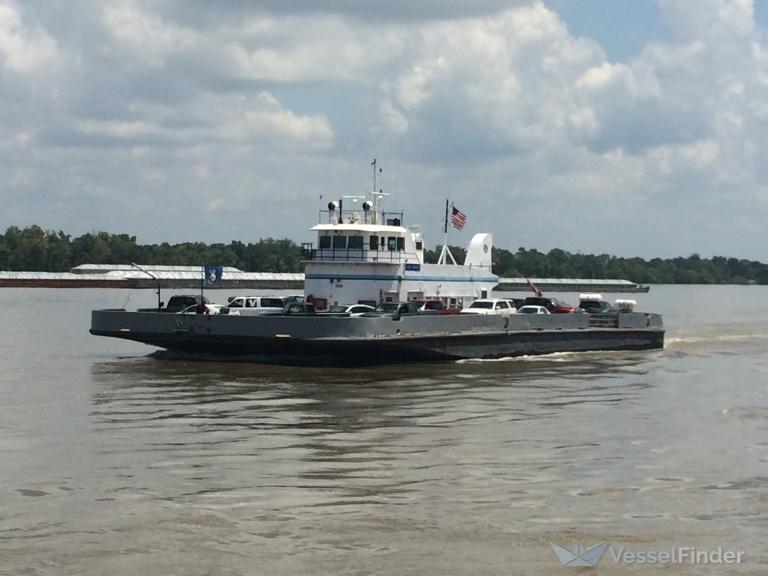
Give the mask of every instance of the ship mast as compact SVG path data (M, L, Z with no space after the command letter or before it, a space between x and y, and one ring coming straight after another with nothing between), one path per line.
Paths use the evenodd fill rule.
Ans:
M373 167L373 187L371 193L373 197L372 199L371 206L372 211L371 224L378 224L381 216L381 220L384 220L383 216L383 212L379 212L380 207L378 202L385 196L389 196L389 193L385 193L380 189L377 190L377 174L382 173L382 168L378 167L377 163L377 159L374 158L370 165Z
M373 199L373 209L372 224L378 224L378 197L376 185L377 172L377 160L378 159L374 158L371 164L373 168L373 187L372 191ZM378 171L382 171L379 167Z

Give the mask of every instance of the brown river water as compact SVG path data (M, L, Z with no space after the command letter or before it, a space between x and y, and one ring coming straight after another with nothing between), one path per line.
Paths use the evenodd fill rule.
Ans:
M564 354L508 360L345 369L274 367L243 363L212 363L157 358L148 346L88 335L91 308L152 306L153 291L22 289L0 289L3 316L0 343L0 575L353 575L766 574L768 570L768 287L653 286L649 294L635 296L642 310L663 312L668 332L666 349L652 352ZM741 552L741 563L649 562L647 556L676 547ZM562 567L549 542L565 546L610 544L597 568ZM223 302L232 292L211 292L212 300Z

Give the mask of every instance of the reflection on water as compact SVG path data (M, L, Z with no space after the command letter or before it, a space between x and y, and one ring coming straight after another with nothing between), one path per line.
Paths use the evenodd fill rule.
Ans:
M0 442L4 496L0 517L0 551L7 574L433 574L558 574L562 571L547 542L609 542L638 549L660 549L674 544L713 548L730 545L746 551L749 566L696 568L691 574L757 573L768 560L766 509L768 501L768 364L765 327L738 310L745 322L722 316L670 328L670 342L665 351L567 354L493 361L340 369L275 367L242 363L191 362L150 357L151 347L78 336L84 327L39 320L35 334L0 341L5 364ZM603 563L599 574L626 574L627 568ZM669 568L649 566L643 572L669 573ZM40 334L50 334L51 342L41 347ZM673 294L676 307L687 299Z
M489 364L456 371L456 367L412 366L335 372L225 364L187 365L149 361L96 365L96 379L103 384L94 399L93 419L108 439L118 430L130 429L137 446L124 444L124 435L102 447L102 454L120 462L138 450L152 453L142 458L153 461L147 474L158 468L177 478L155 496L174 502L195 502L201 497L218 509L246 507L258 515L275 509L319 522L329 515L367 516L371 505L415 507L422 501L450 496L451 505L445 512L456 515L465 507L472 518L477 508L497 501L499 489L519 496L527 494L526 485L555 477L564 464L559 452L579 450L579 441L560 439L554 455L540 451L541 439L526 438L524 423L552 419L568 405L582 402L613 403L634 397L638 385L621 383L612 372L607 383L593 383L589 375L605 369L605 359L579 365L571 381L550 385L566 369L559 360L533 368L529 363ZM641 359L618 360L615 369L637 372Z
M94 380L101 385L94 395L92 416L98 431L111 440L115 432L129 430L137 445L125 444L123 432L114 445L108 441L100 453L121 458L124 452L144 451L174 457L174 462L162 464L209 495L238 488L242 481L232 477L220 479L220 463L245 465L249 460L265 472L252 476L248 482L276 497L289 490L297 505L339 505L395 499L407 502L406 494L428 489L435 471L445 467L445 461L433 458L437 452L468 454L461 467L472 466L471 446L488 446L487 433L501 441L519 444L527 441L510 434L518 423L555 418L567 406L585 403L612 405L633 398L648 384L623 380L622 375L643 375L647 356L626 354L607 359L599 356L563 363L562 358L542 359L535 362L479 363L468 366L424 365L345 370L297 369L240 364L188 363L150 359L94 364ZM190 494L188 486L178 494L173 484L163 497L183 499ZM605 374L605 382L594 382L598 374Z

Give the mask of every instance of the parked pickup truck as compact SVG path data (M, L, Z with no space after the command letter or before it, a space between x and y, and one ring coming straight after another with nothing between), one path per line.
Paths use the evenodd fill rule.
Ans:
M400 316L420 314L419 307L417 302L385 302L379 304L374 311L363 314L363 316L391 316L399 318Z
M152 312L177 313L199 304L210 304L210 302L205 296L197 295L175 295L170 298L167 306L162 307L162 302L160 310L156 307L150 308L142 308L137 311L144 312Z
M617 312L610 304L610 303L604 300L601 294L582 294L578 297L580 298L579 308L585 312L592 314L609 314Z

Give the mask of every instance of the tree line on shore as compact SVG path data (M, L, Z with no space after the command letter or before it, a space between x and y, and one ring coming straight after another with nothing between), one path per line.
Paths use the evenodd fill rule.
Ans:
M145 265L201 265L206 263L237 267L243 271L266 272L303 272L301 247L291 240L266 238L253 243L238 242L207 244L198 242L174 244L138 244L135 236L102 232L88 233L75 238L61 231L47 231L37 226L22 228L11 226L0 237L0 270L63 272L81 264L125 264L133 262ZM703 258L696 254L686 257L660 259L625 258L608 255L576 254L555 248L546 253L521 247L515 252L500 248L493 248L494 273L502 277L522 277L627 279L641 283L714 284L768 284L768 263L719 256ZM425 250L425 262L436 262L442 248L438 246L433 250ZM454 257L461 264L465 254L463 248L450 247Z

